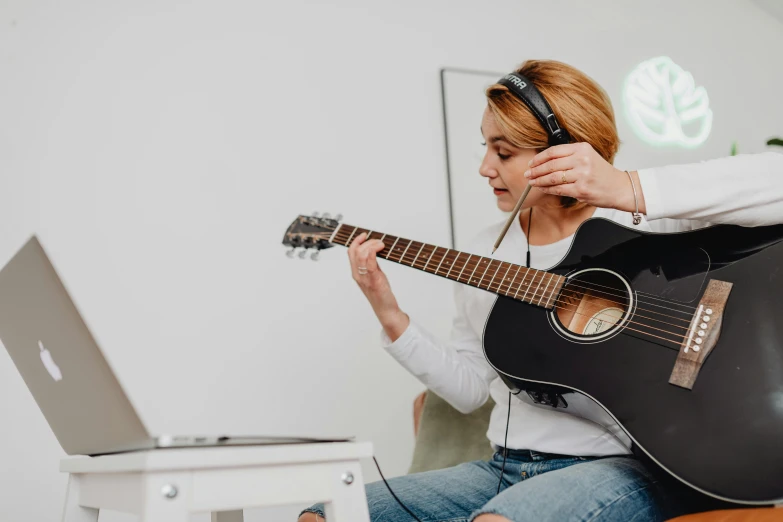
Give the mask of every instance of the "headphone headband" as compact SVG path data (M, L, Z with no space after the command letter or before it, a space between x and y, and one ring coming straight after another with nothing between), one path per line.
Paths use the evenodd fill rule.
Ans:
M568 131L560 126L554 113L544 97L530 80L518 73L509 73L499 80L497 83L505 86L515 95L524 102L537 118L547 133L549 146L551 146L570 143L570 138Z

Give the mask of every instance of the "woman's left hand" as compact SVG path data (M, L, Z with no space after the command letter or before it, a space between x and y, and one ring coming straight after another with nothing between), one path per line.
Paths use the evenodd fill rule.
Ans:
M636 211L633 190L627 173L616 168L605 160L587 143L574 143L550 147L536 155L530 163L529 170L524 173L531 185L546 193L562 196L570 196L580 201L597 207L610 208L631 212ZM646 208L637 172L632 170L636 190L640 213L646 214Z

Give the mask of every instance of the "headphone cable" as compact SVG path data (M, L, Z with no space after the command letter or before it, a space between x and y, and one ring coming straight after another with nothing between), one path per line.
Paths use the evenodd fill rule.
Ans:
M382 473L379 465L377 460L375 456L373 456L373 459L380 475L386 487L392 496L402 508L418 522L422 522L396 495L390 486Z
M508 450L507 440L510 421L510 417L512 393L509 389L508 404L507 421L504 440L503 453L503 461L500 473L500 477L496 493L498 495L502 486ZM528 269L531 263L530 244L530 229L532 222L532 213L533 207L530 207L527 231L527 243L526 266ZM523 390L519 390L517 394L521 392Z
M503 481L504 473L507 457L508 450L507 445L511 406L512 393L509 389L507 420L504 440L503 455L503 461L500 473L500 478L497 489L496 495L499 494ZM373 460L380 475L388 491L401 507L418 522L422 522L396 495L385 478L381 470L378 461L374 455ZM530 245L530 229L532 221L532 206L529 213L527 236L527 243L526 266L530 267L531 262Z

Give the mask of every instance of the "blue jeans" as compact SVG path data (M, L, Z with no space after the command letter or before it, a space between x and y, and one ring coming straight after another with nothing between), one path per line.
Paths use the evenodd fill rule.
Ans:
M446 469L414 474L390 479L389 484L396 495L422 522L467 522L484 513L498 514L514 522L539 521L613 521L625 522L660 521L698 510L716 507L705 497L688 489L661 473L653 473L634 456L621 456L597 458L548 454L526 450L509 450L500 494L496 494L503 458L499 451L488 461L474 461ZM366 485L371 522L410 522L414 520L393 498L382 481ZM305 510L324 516L323 504L317 504ZM707 502L688 502L689 498Z

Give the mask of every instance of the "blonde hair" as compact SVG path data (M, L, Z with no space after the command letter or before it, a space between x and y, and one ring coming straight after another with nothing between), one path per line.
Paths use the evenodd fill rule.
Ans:
M530 80L546 99L557 117L559 124L569 132L573 142L588 142L607 162L612 163L620 145L616 127L614 113L609 96L594 80L574 67L553 60L527 60L515 71ZM488 105L504 137L514 146L541 150L548 147L548 136L541 124L526 105L503 85L495 84L486 89ZM575 208L584 206L572 198L562 197L563 206Z

